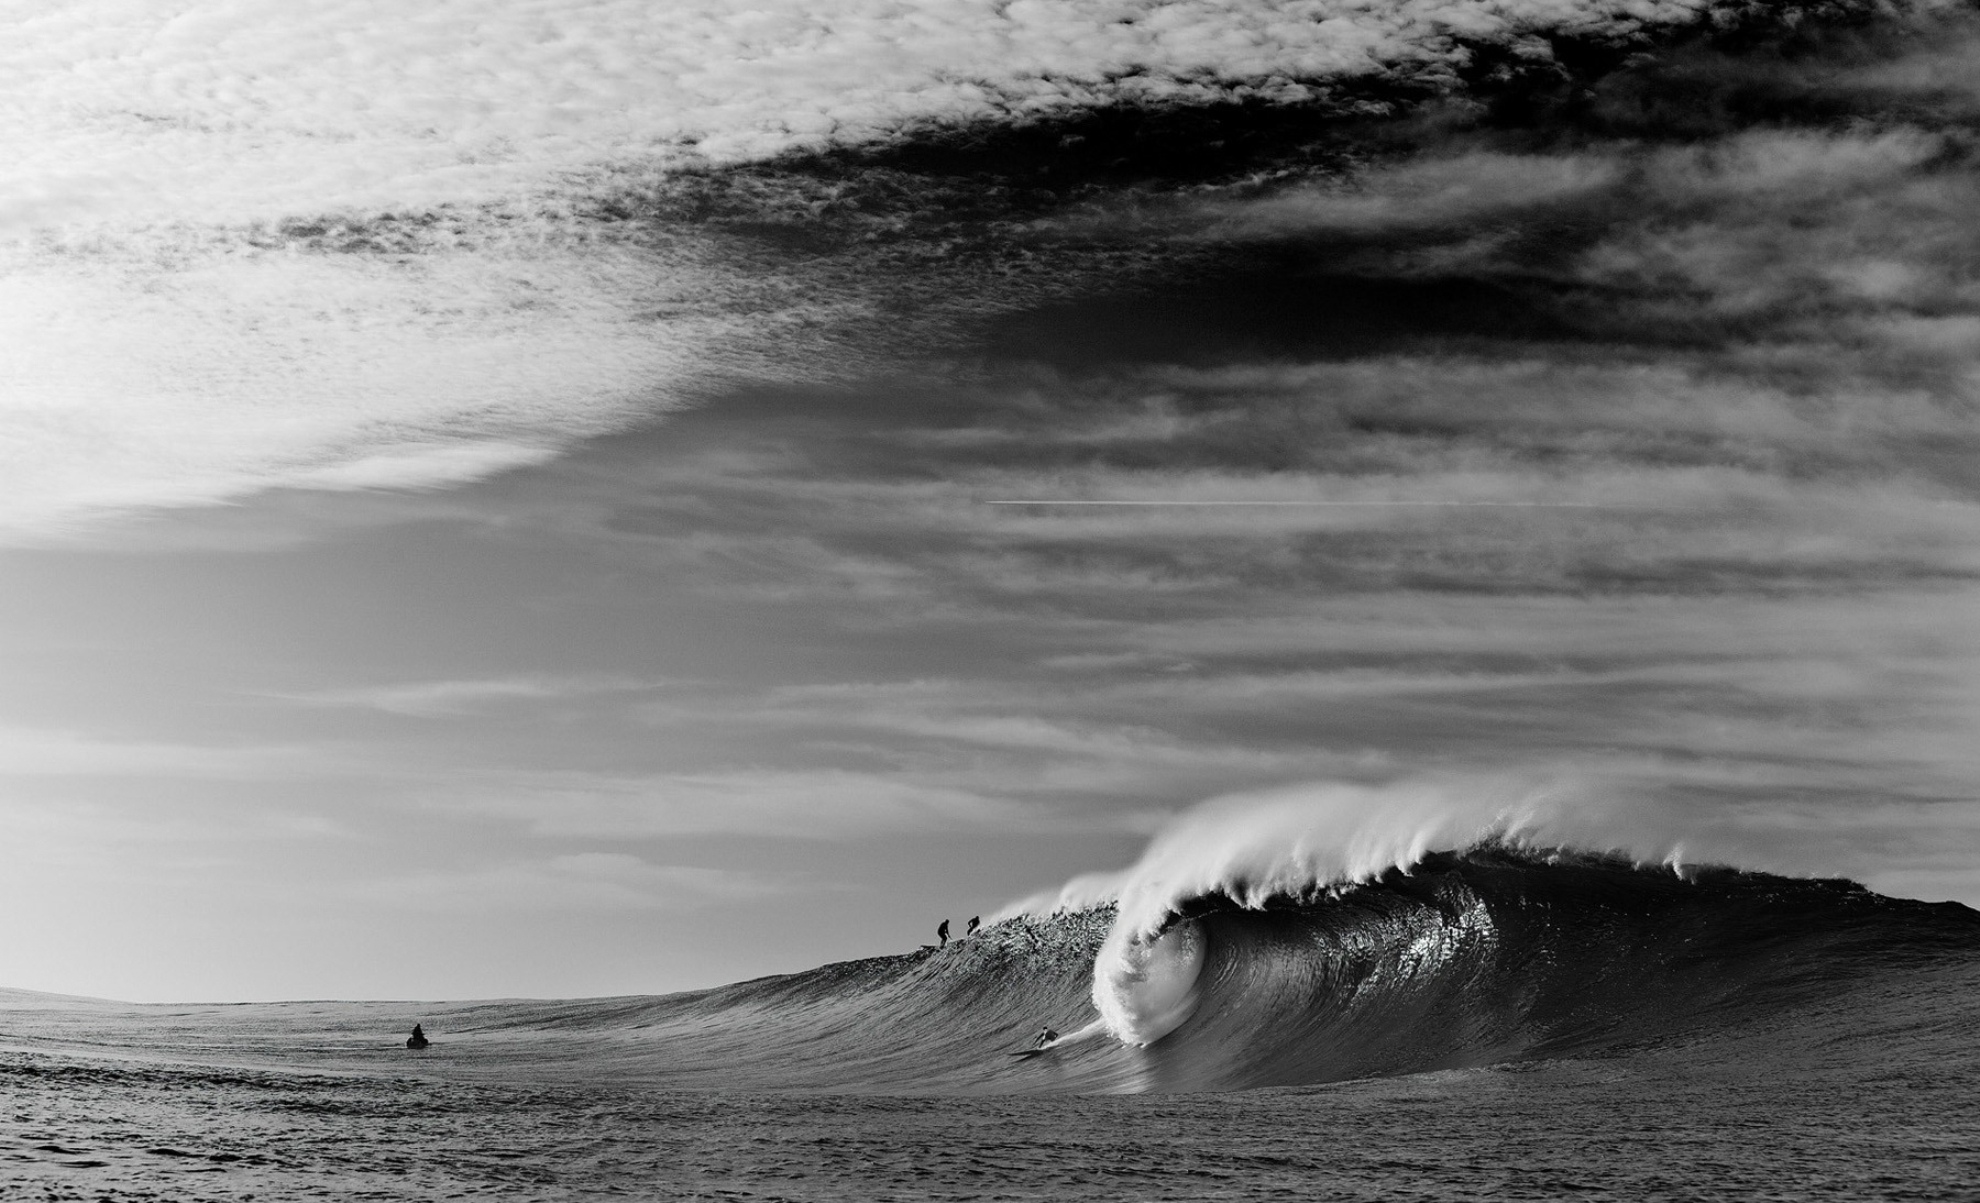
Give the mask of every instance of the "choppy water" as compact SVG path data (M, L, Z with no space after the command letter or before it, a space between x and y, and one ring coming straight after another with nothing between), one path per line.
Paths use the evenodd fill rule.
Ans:
M1096 957L1108 966L1110 911L1002 923L948 947L668 998L432 1005L349 1002L159 1008L0 994L0 1196L49 1199L564 1198L941 1199L1980 1198L1980 913L1880 898L1852 886L1721 871L1686 879L1612 860L1486 849L1429 857L1411 873L1248 911L1214 895L1180 908L1134 963L1146 970L1187 930L1192 971L1161 985L1190 1004L1178 1026L1143 1049L1104 1033L1025 1060L1009 1056L1042 1021L1067 1030L1091 1020ZM400 1044L415 1019L436 1042L417 1054ZM1160 972L1114 980L1131 993Z

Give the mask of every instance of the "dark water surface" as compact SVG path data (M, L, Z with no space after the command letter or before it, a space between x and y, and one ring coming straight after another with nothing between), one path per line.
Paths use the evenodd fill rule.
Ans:
M145 1055L140 1045L183 1038L190 1016L163 1024L141 1012L6 1011L0 1061L0 1198L54 1200L553 1199L950 1200L981 1199L1854 1199L1980 1199L1980 972L1925 972L1815 1004L1786 1021L1602 1055L1298 1087L1210 1093L932 1096L803 1092L753 1093L658 1088L604 1073L595 1081L510 1069L512 1079L376 1043L370 1052L338 1054L342 1069L315 1064L343 1034L328 1030L295 1068L198 1064L211 1054ZM225 1009L224 1031L300 1034L297 1015L256 1007ZM384 1026L386 1006L312 1007L319 1018ZM120 1029L133 1045L125 1056L102 1046ZM80 1026L94 1034L88 1051L75 1040Z
M1893 1019L1883 1031L1850 1031L1853 1008L1838 1009L1794 1035L1762 1031L1639 1053L1286 1089L1169 1095L928 1097L666 1091L613 1083L500 1083L403 1072L384 1058L371 1074L235 1070L34 1052L1 1053L0 1188L8 1198L226 1200L502 1198L921 1199L1948 1199L1980 1197L1980 1084L1969 1007L1940 1005L1980 984L1971 974L1882 1000Z

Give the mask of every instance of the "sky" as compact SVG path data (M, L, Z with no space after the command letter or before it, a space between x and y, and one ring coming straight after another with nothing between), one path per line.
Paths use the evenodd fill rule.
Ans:
M611 995L679 990L910 948L1029 896L1089 900L1144 850L1209 843L1231 813L1301 813L1284 839L1505 797L1543 808L1576 843L1784 872L1847 875L1896 896L1980 901L1980 50L1973 6L1344 0L690 2L451 0L429 4L27 0L0 52L0 499L0 907L0 985L143 1001Z

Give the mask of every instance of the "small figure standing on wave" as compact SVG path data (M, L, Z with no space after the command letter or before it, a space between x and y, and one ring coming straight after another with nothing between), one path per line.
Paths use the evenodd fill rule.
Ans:
M940 943L937 947L945 947L949 937L949 921L945 919L938 926L937 932Z
M968 922L966 929L965 936L972 935L977 931L979 924L980 916L973 916Z

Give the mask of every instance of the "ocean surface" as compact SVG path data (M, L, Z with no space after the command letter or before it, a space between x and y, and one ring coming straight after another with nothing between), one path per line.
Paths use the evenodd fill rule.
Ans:
M1222 891L1176 906L1155 929L1124 940L1113 908L1009 919L945 946L671 997L467 1003L314 1002L166 1007L0 992L0 1197L49 1200L544 1199L1948 1199L1980 1198L1980 912L1880 897L1851 884L1487 846L1426 857L1409 871L1246 908ZM1041 1024L1067 1034L1042 1054L1018 1057ZM416 1053L402 1043L416 1021L434 1042Z

